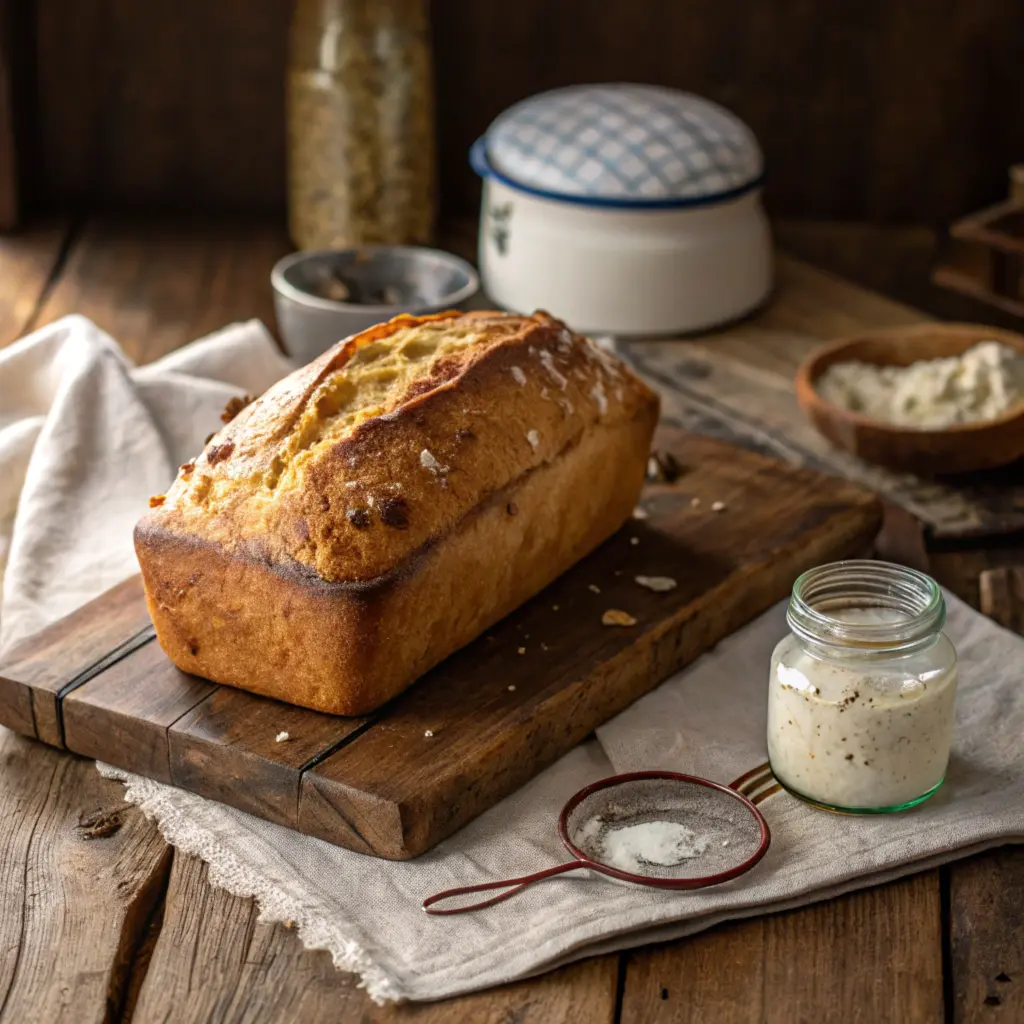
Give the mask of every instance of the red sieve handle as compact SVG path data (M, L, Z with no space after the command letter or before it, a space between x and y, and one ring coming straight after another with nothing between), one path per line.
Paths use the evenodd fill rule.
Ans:
M480 909L496 904L514 895L533 883L573 870L593 866L579 860L574 860L522 877L455 888L440 892L424 900L422 906L427 914L436 915L452 915ZM494 890L505 889L505 891L479 902L446 909L434 909L434 905L440 901L471 893Z

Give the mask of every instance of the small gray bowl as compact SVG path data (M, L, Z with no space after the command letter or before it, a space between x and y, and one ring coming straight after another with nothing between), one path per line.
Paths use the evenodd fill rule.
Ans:
M439 250L413 246L368 245L346 249L294 253L280 260L270 273L279 330L287 352L298 362L307 363L338 341L402 313L425 314L456 308L467 301L479 290L479 279L473 267L463 259Z

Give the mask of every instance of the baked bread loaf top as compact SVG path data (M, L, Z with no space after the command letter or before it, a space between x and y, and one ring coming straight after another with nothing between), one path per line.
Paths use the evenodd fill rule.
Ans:
M594 480L595 494L579 500L578 527L569 519L547 524L548 531L566 530L565 557L574 560L622 523L639 492L646 452L657 415L657 397L618 361L543 312L530 317L485 312L416 318L402 316L346 340L280 382L239 412L180 473L136 528L136 545L160 642L181 668L214 679L333 711L347 711L390 694L509 610L512 590L475 618L448 609L422 609L423 615L456 615L458 623L441 630L378 688L371 678L359 684L375 693L357 702L322 698L330 677L355 673L341 646L314 669L291 665L289 672L316 672L318 697L267 683L260 665L240 664L242 642L264 646L260 656L269 665L285 636L292 656L325 658L324 637L305 643L294 621L290 633L269 620L275 615L294 618L296 594L316 595L321 615L327 593L347 608L344 621L322 629L366 629L367 597L414 576L483 510L498 501L507 515L515 508L516 492L533 473L557 468L585 440L619 447L630 468L614 501L604 500L612 484ZM567 567L525 567L519 603ZM401 624L384 622L378 601L372 629L377 636ZM364 659L360 673L382 672Z
M195 462L183 466L163 502L143 520L139 533L170 528L231 551L329 582L367 582L395 571L424 544L442 538L467 512L529 470L552 460L595 420L613 424L652 406L651 392L619 362L543 313L527 319L490 312L420 318L400 317L356 336L284 379L243 410L213 439Z

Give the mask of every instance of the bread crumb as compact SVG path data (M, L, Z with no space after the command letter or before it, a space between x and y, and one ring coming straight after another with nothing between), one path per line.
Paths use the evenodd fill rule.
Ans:
M641 520L646 520L649 516L648 512L641 506L637 506L633 511L632 516L634 519Z
M447 472L448 467L442 465L428 449L424 448L420 453L419 460L422 467L429 470L435 474L442 474Z
M638 575L633 578L637 584L655 592L667 592L673 590L677 585L677 581L672 578L664 576L654 576Z
M525 386L526 382L526 375L520 367L517 366L513 366L509 369L514 380L521 386Z
M282 731L277 734L275 738L275 742L279 743L288 741L290 738L290 734L286 731Z
M516 687L514 684L510 684L506 689L510 692L514 692L516 691Z
M593 584L589 584L588 587L589 590L596 594L602 593L599 587Z
M725 502L719 501L714 501L711 506L712 511L716 512L720 512L726 510L727 506Z
M602 616L602 624L608 626L620 626L627 627L635 625L637 621L636 618L621 610L617 609L607 609Z
M556 612L559 611L560 607L559 605L555 604L553 605L552 606L552 610Z
M517 651L518 655L524 655L526 652L526 648L524 647L519 647Z
M424 733L424 737L427 738L432 738L434 735L433 731L429 729L427 729Z
M282 925L287 929L291 929L295 927L295 923L292 919L287 919L282 922Z
M639 538L634 536L629 538L629 543L634 546L637 546L639 543Z
M532 429L526 433L527 439L531 446L535 449L540 445L540 437L538 432L536 429Z
M729 839L726 839L722 841L722 847L727 847L729 844Z
M690 502L691 507L696 508L700 506L701 502L699 497L693 497Z
M550 649L548 647L543 641L540 645L542 651L546 651Z

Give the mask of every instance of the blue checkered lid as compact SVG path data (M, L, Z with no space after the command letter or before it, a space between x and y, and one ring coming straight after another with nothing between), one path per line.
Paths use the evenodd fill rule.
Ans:
M754 135L745 124L725 108L695 95L657 86L633 84L578 85L542 93L516 104L497 118L474 149L473 163L481 173L494 175L534 193L583 202L617 205L677 205L721 199L756 186L763 176L763 157Z

